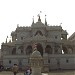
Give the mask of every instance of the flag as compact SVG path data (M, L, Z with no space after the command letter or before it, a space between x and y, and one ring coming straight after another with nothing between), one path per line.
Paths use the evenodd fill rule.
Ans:
M62 24L61 22L60 24Z
M42 13L42 11L39 12Z

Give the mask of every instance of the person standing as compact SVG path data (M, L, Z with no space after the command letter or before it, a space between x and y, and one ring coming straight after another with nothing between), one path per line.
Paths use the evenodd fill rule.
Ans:
M30 69L27 70L27 75L30 75Z
M17 64L14 64L13 68L12 69L12 70L14 74L15 75L16 75L18 71L18 67Z
M24 73L24 75L31 75L31 72L29 68L27 68Z

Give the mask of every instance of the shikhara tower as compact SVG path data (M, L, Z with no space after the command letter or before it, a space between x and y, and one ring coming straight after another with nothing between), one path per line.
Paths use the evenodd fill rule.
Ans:
M24 69L25 67L30 66L29 62L29 58L32 52L33 52L32 45L35 43L37 43L37 50L39 50L39 53L40 51L42 58L43 56L44 61L43 68L44 66L43 71L49 71L51 69L75 69L75 66L72 65L75 65L75 46L70 42L72 41L67 40L67 32L64 30L63 30L61 26L49 26L47 23L46 17L45 19L45 23L42 23L40 15L38 16L38 20L35 24L34 19L33 17L33 21L30 27L23 27L25 26L21 27L17 26L16 30L11 33L12 39L12 43L11 41L7 42L6 40L6 43L2 43L1 47L2 55L3 53L2 60L3 58L3 63L2 63L4 67L9 67L13 66L14 63L18 64L20 66L18 67Z

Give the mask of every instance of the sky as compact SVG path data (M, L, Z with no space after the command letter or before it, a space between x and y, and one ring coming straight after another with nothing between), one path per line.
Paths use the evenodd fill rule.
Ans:
M16 30L17 24L19 24L19 26L31 26L33 17L34 15L34 19L35 23L36 23L38 19L37 15L40 13L41 19L44 24L45 20L45 15L48 15L46 16L47 20L47 24L48 22L49 26L54 25L58 25L59 27L60 23L62 27L65 31L66 29L68 33L68 37L73 33L75 32L75 27L74 29L75 25L75 0L0 0L0 49L1 47L1 43L4 42L5 42L7 35L9 39L7 40L11 39L11 32L15 30ZM42 11L42 13L39 12Z

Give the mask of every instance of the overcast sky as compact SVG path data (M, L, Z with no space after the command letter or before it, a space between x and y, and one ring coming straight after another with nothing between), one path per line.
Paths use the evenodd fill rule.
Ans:
M63 24L61 25L64 30L67 30L68 34L68 38L74 31L75 33L75 27L74 29L75 25L75 0L0 0L0 46L2 42L5 42L7 36L10 37L11 32L15 30L17 26L18 23L20 27L21 26L29 26L31 25L33 16L34 16L34 21L36 22L38 17L37 16L41 10L43 12L40 14L42 22L44 23L45 17L46 14L47 16L47 21L49 25L60 25L61 22Z

